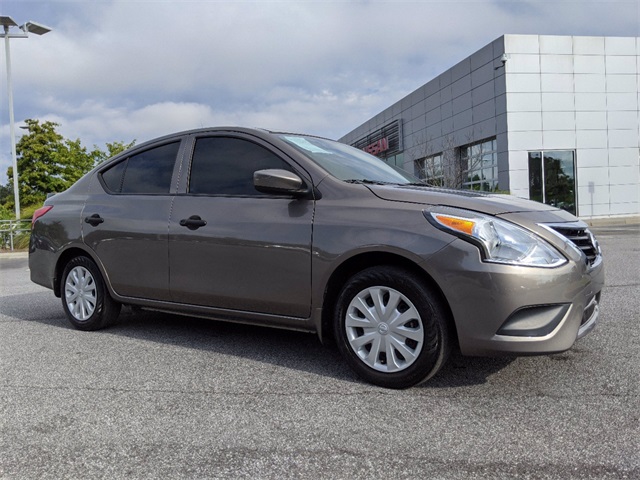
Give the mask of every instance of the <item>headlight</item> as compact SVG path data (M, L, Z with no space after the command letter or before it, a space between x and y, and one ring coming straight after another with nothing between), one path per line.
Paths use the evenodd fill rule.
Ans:
M567 262L560 252L541 238L519 226L490 216L457 209L443 209L439 211L424 211L425 216L434 226L453 234L480 247L484 261L524 266L545 267L556 267Z

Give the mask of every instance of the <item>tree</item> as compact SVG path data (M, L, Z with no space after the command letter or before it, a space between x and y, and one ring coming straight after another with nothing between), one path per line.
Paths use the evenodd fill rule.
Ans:
M80 139L72 140L67 139L64 143L58 150L55 159L61 170L61 176L64 180L65 190L79 179L95 165L98 158L102 152L96 149L88 153L86 148L81 145Z
M93 150L97 153L96 160L96 164L102 163L104 161L134 146L136 142L135 138L131 143L125 143L121 141L109 142L106 143L107 150L106 152L99 150Z
M28 134L24 135L16 145L17 159L17 164L19 175L18 183L21 202L26 205L42 202L48 193L66 190L66 183L63 177L63 166L59 163L60 157L60 152L65 146L63 137L56 131L57 123L47 121L41 124L38 120L28 119L24 122L27 124ZM13 170L11 166L7 173L8 178L13 179Z
M16 146L17 162L19 177L18 181L21 204L25 206L42 203L48 194L64 191L97 164L135 145L135 140L129 143L117 141L106 144L106 152L95 146L90 152L82 145L80 139L72 140L66 139L55 130L60 124L48 121L42 123L38 120L26 119L28 133L22 137ZM9 182L0 192L2 196L0 203L9 208L14 208L13 195L9 196L6 191L13 192L13 168L9 167L7 171Z
M0 185L0 206L7 202L9 199L13 197L13 190L7 185L4 186Z

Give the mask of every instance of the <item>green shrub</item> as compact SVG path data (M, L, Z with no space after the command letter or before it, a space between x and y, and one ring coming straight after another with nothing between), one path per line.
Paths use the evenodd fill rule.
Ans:
M30 240L30 232L23 232L25 233L21 233L15 237L14 238L14 250L24 250L28 249Z
M30 232L28 231L17 233L14 230L13 245L14 250L24 250L28 249L30 240ZM0 249L9 249L11 244L10 233L10 227L8 223L3 223L0 236ZM0 207L0 220L15 220L15 213L12 206L9 209L5 204ZM21 209L21 219L27 221L31 219L35 210L42 205L27 205ZM29 229L30 225L26 222L23 222L19 225L21 229Z
M15 218L15 214L12 208L5 207L4 205L0 205L0 220L11 220Z
M30 205L21 207L21 211L20 213L21 219L31 219L33 216L33 214L38 208L42 207L42 203L37 203L39 204Z

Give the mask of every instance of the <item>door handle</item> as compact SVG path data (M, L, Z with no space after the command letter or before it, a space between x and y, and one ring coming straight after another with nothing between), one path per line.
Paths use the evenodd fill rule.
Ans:
M89 216L84 219L85 223L87 223L95 227L104 222L104 221L103 217L102 219L99 214L94 214L90 216Z
M193 215L187 219L180 220L179 225L186 227L191 230L195 230L201 227L206 225L207 223L206 221L201 219L201 216Z

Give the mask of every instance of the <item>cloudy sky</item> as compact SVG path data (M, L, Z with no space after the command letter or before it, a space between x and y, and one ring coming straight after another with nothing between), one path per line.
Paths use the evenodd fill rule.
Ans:
M0 15L11 16L19 24L32 20L53 28L47 35L11 40L15 119L18 126L27 118L56 121L64 137L81 140L87 148L113 141L144 141L159 135L201 126L238 125L290 130L338 138L443 71L505 33L575 35L640 36L640 0L466 0L363 1L277 0L0 0ZM0 183L5 184L7 167L11 164L5 54L0 50Z

